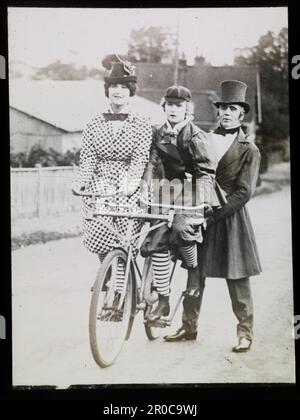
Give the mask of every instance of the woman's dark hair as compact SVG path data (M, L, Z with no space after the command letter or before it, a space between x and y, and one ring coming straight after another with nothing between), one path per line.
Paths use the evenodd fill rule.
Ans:
M134 82L123 82L125 83L120 83L126 86L129 90L130 92L130 97L134 96L137 88L137 84ZM116 83L106 81L104 84L105 95L106 97L110 96L108 94L109 87L113 84L115 84Z

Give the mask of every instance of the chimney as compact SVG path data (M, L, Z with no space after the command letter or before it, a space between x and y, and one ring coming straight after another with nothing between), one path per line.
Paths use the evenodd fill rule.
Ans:
M182 67L186 67L187 65L187 60L183 58L179 59L179 66Z
M194 65L197 66L203 66L205 63L205 58L202 56L196 56L194 59Z

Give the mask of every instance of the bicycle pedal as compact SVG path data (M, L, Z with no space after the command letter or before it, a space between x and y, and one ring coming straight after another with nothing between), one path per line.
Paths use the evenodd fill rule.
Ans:
M111 318L110 321L113 322L122 322L123 318L123 312L121 311L114 313Z
M171 325L171 323L169 319L167 318L162 318L152 321L145 320L144 322L150 326L151 327L164 328Z

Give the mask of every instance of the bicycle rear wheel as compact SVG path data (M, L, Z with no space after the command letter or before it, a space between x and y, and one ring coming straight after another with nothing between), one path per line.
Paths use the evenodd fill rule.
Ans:
M131 270L129 272L126 290L123 303L120 308L119 302L121 295L117 289L117 269L121 264L125 269L127 261L127 254L121 249L115 249L106 256L102 263L96 280L93 287L93 293L91 301L89 319L89 327L90 345L94 360L102 368L112 365L118 356L122 348L125 341L128 337L132 324L135 311L135 301L133 280Z

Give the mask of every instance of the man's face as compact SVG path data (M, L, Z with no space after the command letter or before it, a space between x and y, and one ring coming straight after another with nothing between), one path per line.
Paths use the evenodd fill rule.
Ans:
M181 102L177 103L166 102L165 106L165 110L167 118L170 123L175 125L176 124L181 122L184 121L186 114L186 108L187 104L186 100Z
M230 128L238 126L244 118L244 110L242 106L235 104L224 104L219 106L218 110L219 120L221 125L225 128Z

